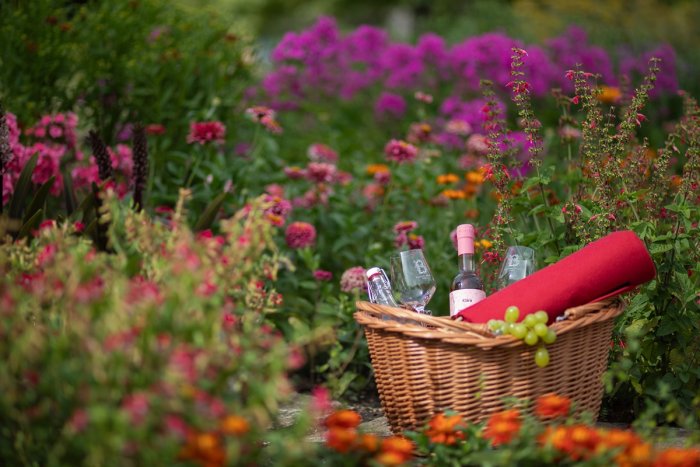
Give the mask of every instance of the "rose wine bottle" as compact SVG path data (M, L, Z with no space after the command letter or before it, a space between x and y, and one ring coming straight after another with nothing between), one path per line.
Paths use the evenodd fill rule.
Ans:
M484 287L482 282L475 272L474 259L474 227L469 224L462 224L457 227L457 244L459 272L453 280L449 297L450 307L450 315L453 316L468 307L484 299L485 297Z

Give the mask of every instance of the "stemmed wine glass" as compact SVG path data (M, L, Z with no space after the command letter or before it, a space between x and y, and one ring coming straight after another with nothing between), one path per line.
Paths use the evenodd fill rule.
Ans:
M425 307L432 297L436 289L436 283L421 249L415 249L400 252L394 255L390 258L390 272L393 286L398 299L401 303L422 314L431 314L429 310L425 310Z

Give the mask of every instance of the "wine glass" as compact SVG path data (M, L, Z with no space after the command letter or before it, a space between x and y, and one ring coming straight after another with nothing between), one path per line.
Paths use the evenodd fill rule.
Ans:
M507 250L503 261L501 264L498 276L499 288L503 288L522 279L536 271L535 255L535 251L531 248L523 246L510 246Z
M432 314L425 307L432 297L436 289L436 283L421 249L414 249L401 252L390 257L390 269L393 286L399 301L403 304L422 314Z

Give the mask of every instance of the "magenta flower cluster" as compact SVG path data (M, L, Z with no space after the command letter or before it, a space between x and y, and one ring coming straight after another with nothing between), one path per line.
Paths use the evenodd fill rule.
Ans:
M288 108L305 99L338 97L348 100L362 90L378 87L381 91L374 108L379 117L402 116L407 107L402 95L418 90L428 92L447 87L451 90L447 99L478 93L480 79L490 79L504 91L507 83L511 81L510 62L513 47L525 48L529 55L524 68L534 97L546 96L553 87L572 91L571 83L564 78L564 71L580 64L586 71L602 74L602 84L616 85L618 76L625 75L634 80L647 69L648 58L652 55L663 58L656 92L670 94L677 90L674 50L665 44L644 54L623 51L615 58L601 48L591 44L583 29L572 27L560 36L547 41L543 46L527 45L502 33L488 33L468 38L450 47L441 36L432 33L424 34L413 44L391 42L385 30L364 25L345 35L341 34L333 18L323 17L307 30L287 33L272 52L273 70L263 79L262 90L276 109ZM619 63L616 71L615 60Z

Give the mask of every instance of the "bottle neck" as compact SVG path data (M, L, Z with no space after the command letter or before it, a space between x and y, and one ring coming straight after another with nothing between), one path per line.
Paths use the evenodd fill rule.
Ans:
M463 272L474 272L475 268L474 261L474 255L469 253L465 253L458 256L458 262L459 270Z

